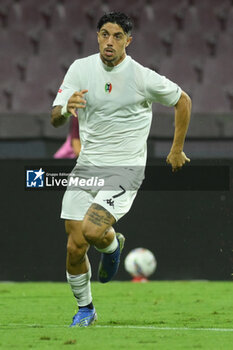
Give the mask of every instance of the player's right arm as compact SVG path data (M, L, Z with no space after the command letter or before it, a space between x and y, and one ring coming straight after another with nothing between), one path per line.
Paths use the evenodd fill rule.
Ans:
M84 98L84 94L88 92L88 90L80 90L82 91L77 91L68 99L67 103L63 106L59 105L54 107L52 111L51 118L51 123L54 127L58 127L66 123L67 119L72 115L75 117L77 117L76 109L81 108L85 108L86 106L86 101Z

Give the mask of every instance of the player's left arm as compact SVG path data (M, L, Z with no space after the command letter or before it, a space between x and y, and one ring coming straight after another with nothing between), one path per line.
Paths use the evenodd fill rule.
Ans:
M185 153L183 151L184 143L190 120L191 110L192 103L190 98L183 90L180 97L180 98L175 106L175 128L173 142L170 152L167 157L167 163L172 165L172 172L179 170L186 162L190 162L190 159L186 157Z

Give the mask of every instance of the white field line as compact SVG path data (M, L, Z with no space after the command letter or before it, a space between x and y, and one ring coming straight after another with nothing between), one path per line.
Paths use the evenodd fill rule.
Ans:
M233 329L227 328L198 328L180 327L165 327L147 326L136 326L131 325L121 326L100 325L96 325L95 327L100 328L117 328L136 329L142 329L155 330L174 331L205 331L224 332L233 332Z
M185 327L166 327L148 326L126 325L95 325L91 327L93 327L97 328L120 329L141 329L145 330L164 331L197 331L218 332L233 332L233 328L197 328L191 327L193 328ZM0 324L0 329L7 329L15 327L15 328L19 327L20 328L69 328L69 326L65 325L40 324L24 324L12 323L10 324ZM77 329L76 326L75 329Z

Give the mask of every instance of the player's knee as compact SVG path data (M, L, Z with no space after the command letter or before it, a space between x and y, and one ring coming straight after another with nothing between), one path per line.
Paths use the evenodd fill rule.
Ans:
M101 231L99 229L84 223L82 228L82 232L85 239L90 245L95 245L97 241L99 241L103 235Z
M87 250L87 246L85 245L77 245L72 243L68 243L67 246L67 255L68 253L70 263L72 264L73 261L73 264L81 263L85 258L85 255Z
M91 230L84 230L83 233L84 237L86 240L90 245L94 245L98 239L98 235L96 235L96 232Z

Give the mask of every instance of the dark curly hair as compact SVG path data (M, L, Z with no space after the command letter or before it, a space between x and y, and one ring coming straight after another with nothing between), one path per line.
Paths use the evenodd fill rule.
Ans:
M132 30L133 26L132 19L128 16L125 14L121 12L111 12L109 13L105 13L100 19L97 25L97 29L100 30L104 24L109 22L111 23L115 23L119 25L127 35L131 35Z

